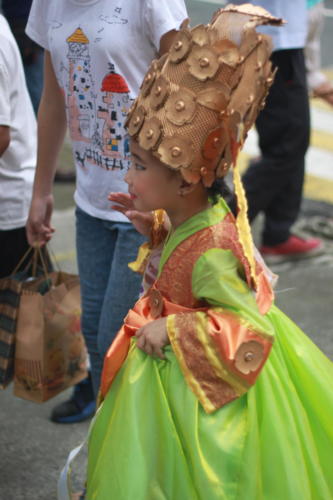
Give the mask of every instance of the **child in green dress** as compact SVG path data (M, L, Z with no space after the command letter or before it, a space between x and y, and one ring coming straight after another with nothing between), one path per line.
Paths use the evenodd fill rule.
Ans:
M266 23L281 23L262 9L247 4L239 7L231 5L217 12L210 25L191 29L184 23L169 53L150 67L141 88L141 92L128 118L128 130L131 137L132 165L126 176L131 203L137 213L144 212L146 222L151 220L151 212L164 209L171 227L167 234L162 218L152 224L152 247L164 244L156 279L128 314L105 359L101 389L102 402L90 431L87 486L87 499L146 500L330 500L333 494L333 478L331 471L333 397L331 389L333 365L292 322L274 306L272 290L265 269L255 257L246 212L246 204L237 168L234 167L234 182L237 195L238 213L236 220L221 196L217 196L216 184L236 161L237 154L262 105L272 79L269 40L256 32L255 26Z

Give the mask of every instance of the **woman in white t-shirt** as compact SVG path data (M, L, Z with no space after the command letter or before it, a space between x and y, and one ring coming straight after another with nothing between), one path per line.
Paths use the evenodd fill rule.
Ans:
M99 385L104 354L122 323L123 318L138 296L140 278L127 268L127 264L135 259L138 247L143 240L124 215L111 209L107 197L110 191L128 192L123 179L130 162L128 143L124 128L126 114L137 93L146 69L153 58L168 49L176 29L187 15L184 0L34 0L27 27L27 34L45 49L44 89L38 115L38 153L36 177L27 229L29 242L47 242L52 236L51 216L53 206L52 187L58 155L68 124L76 169L77 183L74 197L76 204L77 253L82 295L82 326L90 356L93 385L96 395ZM59 422L71 422L86 418L93 411L85 395L75 391L72 399L56 409L51 418Z

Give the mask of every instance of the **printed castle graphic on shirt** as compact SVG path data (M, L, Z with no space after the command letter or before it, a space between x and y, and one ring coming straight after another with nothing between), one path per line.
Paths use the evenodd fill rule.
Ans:
M81 28L79 26L66 40L68 47L67 57L69 64L69 69L67 93L67 100L70 134L73 141L75 160L82 168L86 168L87 163L96 165L107 170L123 169L129 167L129 146L128 139L123 127L126 115L131 103L128 86L124 78L115 72L113 63L109 65L109 73L105 75L102 81L95 83L92 78L90 65L91 61L89 50L89 40ZM96 92L96 85L100 87L100 92Z

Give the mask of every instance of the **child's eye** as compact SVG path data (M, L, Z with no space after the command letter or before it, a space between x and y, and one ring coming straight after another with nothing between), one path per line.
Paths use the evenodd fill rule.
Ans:
M136 163L134 164L136 170L141 170L139 171L146 170L146 169L143 165Z

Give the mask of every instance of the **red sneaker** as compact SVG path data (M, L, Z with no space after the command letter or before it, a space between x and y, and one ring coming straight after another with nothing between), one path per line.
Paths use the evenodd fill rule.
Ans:
M305 239L294 235L291 235L286 242L272 246L263 245L260 249L260 251L267 263L277 263L289 260L312 257L321 253L324 247L323 243L320 239L312 238Z

